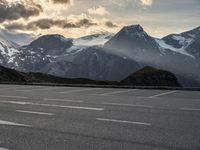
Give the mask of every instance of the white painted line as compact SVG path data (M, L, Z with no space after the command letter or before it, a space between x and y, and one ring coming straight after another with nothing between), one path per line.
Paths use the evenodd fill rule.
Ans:
M167 95L178 92L176 91L169 91L171 92L167 92L155 95L148 97L149 98L154 98L159 97L165 95Z
M0 90L13 90L14 87L10 88L0 88Z
M200 109L192 108L180 108L180 110L189 111L200 111Z
M27 105L31 103L30 102L26 102L16 101L0 101L0 103L4 103L13 104L23 105Z
M115 103L104 103L102 104L109 105L118 106L122 106L135 107L149 108L153 108L153 106L147 105L141 105L133 104L129 104Z
M58 93L65 94L77 92L89 91L103 89L101 88L90 88L88 89L87 87L87 89L73 90L72 90L61 92Z
M67 89L72 87L58 87L54 86L56 87L45 87L37 89L30 89L33 91L41 91L42 90L43 91L48 90L52 90L63 89Z
M51 113L49 113L39 112L29 111L21 110L16 110L16 112L24 113L33 114L43 115L47 115L51 116L55 114Z
M138 125L151 126L151 123L135 122L131 121L118 120L112 119L99 118L95 118L100 121L113 122L120 123L133 124Z
M27 125L18 123L12 122L1 120L0 121L0 125L6 125L17 126L30 127L30 125Z
M101 108L89 107L83 107L75 106L61 105L46 104L33 103L32 105L40 106L53 107L65 108L74 109L90 110L98 111L102 111L105 109Z
M0 146L0 150L9 150L9 149L1 147Z
M83 103L83 101L81 100L72 100L58 99L53 99L45 98L42 100L47 101L55 101L68 102L72 102L79 103Z
M31 90L17 90L15 91L24 92L31 92Z
M0 95L0 97L5 98L14 98L23 99L27 99L29 97L16 96L3 95Z
M104 95L102 96L107 95L111 95L123 93L129 92L133 92L139 90L137 89L133 89L129 90L117 91L105 93L99 94L100 95Z
M53 107L63 108L76 109L87 110L102 111L105 109L103 108L88 107L71 106L65 105L61 105L47 104L36 103L28 102L11 101L0 101L0 103L8 103L22 105L31 105L38 106Z
M22 89L33 88L31 87L37 88L37 86L35 86L8 86L4 88L0 88L0 90L9 90L7 89L11 90ZM40 86L38 86L38 87L42 87Z

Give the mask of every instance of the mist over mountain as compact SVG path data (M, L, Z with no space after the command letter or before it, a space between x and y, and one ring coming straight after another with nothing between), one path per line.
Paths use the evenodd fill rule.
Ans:
M106 32L102 32L104 33L94 34L78 38L73 40L73 44L76 45L81 46L79 45L84 46L92 46L99 45L103 45L113 37L115 35L112 33Z
M183 33L179 35L178 34L175 36L184 41L178 41L175 43L165 39L169 39L170 36L160 39L154 38L148 35L143 29L140 25L129 26L125 27L105 44L104 48L108 51L120 55L124 55L129 58L135 60L140 64L150 65L158 68L167 70L174 73L179 77L185 77L186 80L195 79L199 80L200 78L199 74L200 64L198 56L199 54L199 37L198 39L199 33L199 28ZM176 48L177 43L181 43L180 48ZM193 39L188 40L187 36L193 37ZM183 84L183 81L185 84L185 80L179 78ZM193 86L189 84L187 82L187 86ZM191 50L193 53L188 52ZM184 67L179 66L185 66Z
M21 33L17 33L9 32L8 30L0 28L0 35L13 42L19 45L20 46L27 45L31 43L31 42L37 38L37 36L32 34Z
M200 29L199 27L189 31L179 34L172 34L160 39L152 37L146 33L140 25L133 25L131 26L127 26L121 29L118 33L114 35L111 33L101 33L78 38L77 39L67 38L61 35L45 35L38 38L23 46L10 40L8 36L0 36L0 55L1 65L26 72L39 72L63 77L82 78L87 78L95 80L99 80L120 81L129 75L145 66L151 66L171 72L176 75L183 86L200 86Z

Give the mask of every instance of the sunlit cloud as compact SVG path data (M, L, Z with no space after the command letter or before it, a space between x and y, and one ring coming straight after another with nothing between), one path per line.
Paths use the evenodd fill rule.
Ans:
M111 14L106 10L106 8L102 6L97 6L99 7L95 7L88 9L88 13L92 15L97 15L102 16Z
M165 36L167 33L180 32L184 29L190 29L199 26L200 22L199 18L200 10L199 0L97 0L26 0L0 0L0 28L6 28L15 32L38 33L44 34L59 33L69 37L75 37L87 34L101 32L118 32L124 25L141 24L145 30L153 36Z
M153 4L153 0L140 0L142 4L143 5L147 6L151 6Z

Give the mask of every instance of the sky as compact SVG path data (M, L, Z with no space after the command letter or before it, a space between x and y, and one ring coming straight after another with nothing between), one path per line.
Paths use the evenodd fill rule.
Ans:
M146 32L155 37L161 37L173 33L179 33L200 26L200 0L0 0L0 27L12 32L17 32L39 34L61 34L67 37L73 38L101 32L109 32L116 33L124 26L139 24L143 27Z

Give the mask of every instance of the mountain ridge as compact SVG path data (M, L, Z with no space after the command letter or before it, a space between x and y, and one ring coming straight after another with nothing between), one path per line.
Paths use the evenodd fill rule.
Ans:
M22 71L29 72L38 72L50 74L63 77L81 77L96 80L116 80L118 81L135 71L145 66L152 66L160 69L167 70L178 76L182 83L186 83L185 86L190 86L190 80L196 78L198 82L195 86L200 85L200 52L199 47L200 47L198 38L194 38L194 36L198 36L198 32L193 32L196 30L190 30L188 34L192 33L197 35L190 36L194 41L190 43L184 42L187 37L183 37L187 32L177 34L176 43L172 42L167 42L165 37L161 39L157 39L148 35L140 25L134 25L130 26L126 26L119 31L116 35L108 37L107 41L104 45L94 44L91 40L101 39L105 40L106 34L99 35L99 34L89 36L81 38L95 45L84 45L74 44L75 39L67 38L61 35L45 35L38 38L25 46L19 47L11 57L8 55L1 52L0 57L1 61L1 65ZM162 47L159 42L162 40L168 44L169 48ZM175 49L170 49L170 47L180 48L180 46L185 46L183 51L179 51ZM174 40L174 37L169 36L169 40ZM184 66L186 68L181 68L180 66ZM187 43L186 47L184 43Z

